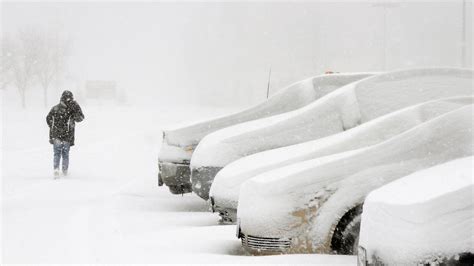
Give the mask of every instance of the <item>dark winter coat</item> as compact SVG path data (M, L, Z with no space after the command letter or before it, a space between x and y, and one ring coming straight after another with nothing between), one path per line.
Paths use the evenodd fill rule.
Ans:
M68 142L73 146L75 138L75 122L80 122L85 118L80 107L73 99L72 95L69 91L65 91L62 96L60 103L52 108L46 118L46 121L50 129L49 140L52 145L55 139Z

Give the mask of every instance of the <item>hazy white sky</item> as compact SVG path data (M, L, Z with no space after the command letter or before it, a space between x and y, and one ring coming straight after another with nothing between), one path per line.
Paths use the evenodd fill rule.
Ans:
M462 0L438 2L402 3L392 5L387 10L370 2L333 3L325 2L284 3L226 3L112 2L97 3L91 2L63 3L59 2L43 3L2 3L2 32L14 32L23 27L34 25L45 27L60 27L71 39L74 45L70 66L71 77L81 84L86 80L95 79L116 80L129 94L150 100L194 100L207 103L254 103L265 98L268 70L272 66L272 89L276 90L295 81L330 70L337 71L375 71L383 69L384 42L386 46L387 69L417 66L461 66L460 54L462 27ZM472 47L472 26L467 37ZM468 12L468 24L472 24L472 13ZM472 12L472 2L467 6ZM468 66L472 66L472 60L468 60ZM469 48L469 58L473 54Z

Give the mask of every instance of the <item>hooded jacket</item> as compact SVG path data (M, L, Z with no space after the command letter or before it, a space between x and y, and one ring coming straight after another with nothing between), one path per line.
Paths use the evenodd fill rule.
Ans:
M79 105L76 101L74 101L72 92L66 90L63 93L60 100L60 103L52 108L46 117L46 121L50 129L49 140L52 145L55 139L68 142L72 146L74 145L75 135L75 122L80 122L84 119L84 115Z

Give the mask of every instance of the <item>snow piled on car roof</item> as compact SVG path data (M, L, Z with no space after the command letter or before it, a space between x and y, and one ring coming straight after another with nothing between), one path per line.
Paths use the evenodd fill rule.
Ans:
M376 75L347 85L300 109L276 116L252 121L219 130L204 137L196 149L191 161L191 167L196 168L205 166L222 167L235 160L259 152L304 142L324 137L344 131L383 115L414 104L437 99L456 96L473 94L473 71L465 69L437 68L415 69L397 71Z
M206 135L216 130L240 123L260 118L279 114L299 108L309 104L315 100L341 87L354 81L362 79L372 75L372 73L346 73L342 74L332 74L315 76L295 83L287 87L282 89L265 101L253 107L236 113L202 121L194 122L186 126L182 126L178 128L164 129L165 142L169 145L184 147L195 145Z
M371 192L366 199L363 210L359 245L364 247L367 251L367 258L372 264L375 257L387 264L416 264L427 260L431 261L436 258L451 257L460 253L469 252L474 253L474 244L472 236L472 226L474 222L474 203L473 157L466 157L414 173Z
M360 126L338 134L312 141L290 146L258 153L242 158L229 164L218 173L211 188L211 193L217 205L236 208L239 195L240 186L247 180L261 173L291 164L332 154L365 147L381 142L440 115L473 103L473 97L459 97L437 100L423 103L400 110L378 118L368 122Z
M241 229L247 233L262 236L263 231L270 234L264 236L287 237L303 224L310 227L305 229L305 235L312 237L315 251L327 252L327 237L334 229L337 219L351 208L361 203L369 192L387 183L411 173L434 165L465 156L471 156L473 151L472 128L472 119L473 105L469 105L433 119L376 145L306 161L294 164L261 174L245 182L241 187L238 208L238 216L241 220ZM306 217L292 215L298 211L304 211ZM309 210L315 207L315 211Z

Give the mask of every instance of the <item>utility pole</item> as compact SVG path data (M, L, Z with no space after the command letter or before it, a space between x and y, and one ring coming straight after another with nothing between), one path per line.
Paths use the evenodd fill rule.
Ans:
M466 66L466 3L467 5L466 0L462 0L462 25L461 44L461 65L464 69Z
M269 96L270 88L271 74L272 68L270 67L268 79L267 88L267 97L266 97L268 100Z
M387 23L388 18L387 13L388 13L388 9L391 8L399 7L399 3L387 2L383 2L379 3L376 3L371 6L377 8L382 8L383 10L383 34L382 63L383 70L387 70L387 49L388 43L387 39L388 37L387 33L388 23Z
M387 71L387 7L385 4L383 7L383 47L382 64L384 72L386 69Z

